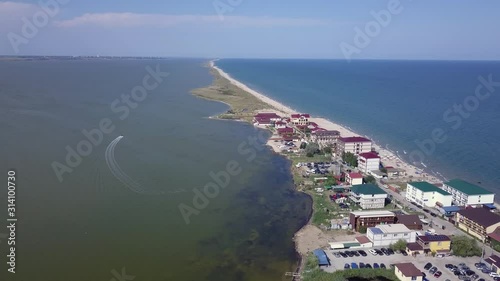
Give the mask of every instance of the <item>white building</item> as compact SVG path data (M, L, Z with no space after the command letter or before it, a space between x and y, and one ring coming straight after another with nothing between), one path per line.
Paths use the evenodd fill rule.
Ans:
M342 137L338 139L337 144L337 154L341 155L346 152L350 152L356 155L359 155L360 153L371 152L372 148L372 141L366 138L362 137L348 137L342 138Z
M310 114L292 114L291 117L291 122L295 125L305 126L309 125Z
M416 232L409 229L403 224L386 224L384 225L380 225L376 227L371 227L367 229L367 236L372 242L374 247L379 246L387 246L395 243L399 240L404 240L408 243L412 243L416 242Z
M366 152L364 153L360 153L358 156L358 168L361 172L366 173L370 172L371 171L379 170L380 166L380 158L378 154L374 152Z
M359 206L363 209L377 209L384 208L385 204L388 194L381 189L381 188L376 185L372 184L362 184L358 185L353 185L351 188L350 199Z
M363 182L363 177L361 174L357 173L349 173L345 175L345 180L348 185L361 185Z
M493 204L495 194L484 189L476 185L467 182L460 179L454 179L445 183L444 182L442 189L446 191L452 195L452 201L454 205L463 206L471 205L472 206L487 204Z
M421 206L430 207L446 207L452 205L452 200L453 196L449 193L441 189L434 185L427 182L412 182L407 184L406 195L406 199L411 202L414 202Z

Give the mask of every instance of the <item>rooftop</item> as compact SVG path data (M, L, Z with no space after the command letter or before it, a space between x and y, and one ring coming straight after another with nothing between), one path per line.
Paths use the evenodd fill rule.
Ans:
M386 224L382 225L378 225L377 228L379 228L382 232L387 234L394 233L411 232L411 230L403 224Z
M424 181L425 182L415 182L407 183L410 185L417 189L418 189L423 192L437 192L443 195L450 195L451 197L451 194L445 191L434 185Z
M484 227L488 227L498 223L500 223L500 216L486 209L482 208L467 208L469 209L464 209L457 212L463 216L464 216L480 225Z
M397 223L400 223L406 225L406 226L411 225L422 225L422 223L418 215L397 215Z
M362 235L364 236L359 236L355 238L360 244L364 244L372 242L367 238L367 236Z
M496 241L500 242L500 226L498 227L492 232L488 234L490 238Z
M348 174L350 178L354 179L355 178L363 178L363 176L359 173L350 173Z
M306 118L310 118L310 115L308 114L291 114L291 117L294 118L298 118L302 117Z
M412 251L416 251L423 250L423 247L419 244L414 242L412 243L407 243L407 248Z
M359 156L364 158L367 159L380 159L380 157L377 153L373 152L368 152L366 153L360 153Z
M395 215L393 212L385 210L380 210L378 211L355 211L350 213L353 214L353 215L361 217L386 217L390 216L395 217Z
M412 263L401 263L393 265L406 277L410 277L423 276L422 272Z
M271 118L281 118L280 116L275 113L257 113L254 117Z
M483 188L460 179L454 179L447 182L445 182L445 184L468 195L478 195L493 194L493 193L484 189Z
M326 130L322 131L318 131L313 134L324 136L340 136L340 132L335 130Z
M351 191L357 194L388 194L381 189L381 188L376 185L372 184L362 184L360 185L354 185L351 187Z
M487 263L495 265L496 267L500 267L500 257L499 257L496 255L492 255L484 261L488 262Z
M434 242L447 241L451 241L451 240L448 236L444 235L424 235L422 236L418 236L418 240L419 239L425 242Z
M371 142L371 140L363 137L352 136L354 137L347 137L339 138L339 140L345 143L360 142Z

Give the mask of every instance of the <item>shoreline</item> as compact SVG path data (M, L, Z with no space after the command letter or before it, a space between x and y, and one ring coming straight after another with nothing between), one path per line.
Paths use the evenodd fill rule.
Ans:
M252 125L253 116L259 112L272 112L286 116L300 112L265 95L252 89L243 83L235 79L214 64L216 60L212 60L202 66L208 67L211 74L215 76L212 84L206 87L193 90L192 94L201 98L221 102L229 106L230 108L227 113L209 117L209 118L221 120L244 121ZM304 262L307 258L307 254L316 248L321 247L330 242L344 238L344 234L334 237L330 237L324 233L321 229L312 223L314 212L314 197L304 190L300 190L298 184L295 182L293 161L291 161L290 172L295 185L295 190L305 194L311 199L311 209L309 210L308 219L303 226L296 231L292 239L295 245L295 250L299 258L297 262L295 272L299 273L303 270ZM405 182L418 180L427 181L431 183L441 183L444 181L432 175L428 174L422 169L416 167L404 161L397 153L390 150L379 145L372 139L374 149L378 152L384 165L405 169L407 174ZM343 137L354 136L366 136L362 134L357 134L350 128L322 117L315 117L311 115L310 121L315 122L318 126L328 130L338 130ZM283 154L271 137L267 142L267 146L271 148L273 152L289 159L291 159ZM259 127L259 128L271 131L269 128L265 128ZM231 90L236 91L236 95L229 91Z

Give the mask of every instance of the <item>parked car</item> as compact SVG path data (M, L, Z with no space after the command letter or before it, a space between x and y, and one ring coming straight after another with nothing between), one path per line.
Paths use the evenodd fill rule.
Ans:
M367 254L364 250L360 250L358 251L361 256L366 257L367 255Z
M344 266L344 269L350 269L350 266L347 262Z
M465 274L468 276L471 276L475 274L475 272L471 270L466 270Z
M402 250L401 253L403 256L408 256L408 253L404 250Z
M369 252L370 253L375 256L377 255L377 254L376 250L372 249L370 249Z
M359 263L359 268L365 268L365 264L362 262Z
M495 272L490 272L489 275L491 277L500 277L500 275Z
M454 268L453 264L445 264L445 268L449 269L453 269Z
M482 272L483 273L488 274L492 271L490 269L486 268L485 268L481 270Z
M386 267L384 263L381 263L380 266L380 268L385 269L386 269Z
M358 265L356 263L352 262L351 265L352 270L353 269L357 269L358 267Z
M493 280L496 281L500 281L500 277L493 277Z
M427 263L424 267L425 270L428 270L433 266L432 263Z
M485 279L481 278L476 281L485 281Z
M341 252L338 253L344 258L347 258L347 255L345 253Z
M359 257L360 255L361 254L357 252L359 251L353 251L351 252L355 255L353 256Z
M374 263L373 265L373 269L374 267L375 269L380 268L379 264L378 263Z
M482 263L476 263L474 264L477 269L481 268L486 267L486 264Z
M470 276L472 280L477 280L475 279L479 278L479 275L475 274L471 276Z
M353 257L354 256L353 252L349 251L344 252L346 253L346 255L350 256L348 257Z
M439 278L442 274L442 272L440 271L436 271L438 272L434 273L434 277Z
M369 264L371 263L366 263L365 266L365 268L370 268L371 270L372 266Z
M433 266L435 267L432 267L429 271L429 273L433 274L437 272L438 268L437 270L437 267Z
M376 250L377 255L383 256L385 254L380 250L376 249L375 252Z
M340 258L342 256L337 252L333 252L333 254L336 258Z
M389 254L389 255L393 255L394 253L394 251L392 249L388 248L387 251Z

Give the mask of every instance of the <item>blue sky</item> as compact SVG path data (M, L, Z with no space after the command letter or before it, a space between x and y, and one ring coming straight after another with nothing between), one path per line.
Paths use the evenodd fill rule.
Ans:
M121 0L85 0L0 1L0 55L92 55L139 56L224 57L269 58L332 58L371 59L463 59L500 60L500 0L443 0L439 1L423 0L337 0L200 0L196 1L150 0L133 1ZM43 3L57 3L58 8L50 15L42 8ZM35 14L39 20L34 32L26 33L26 25L33 24ZM390 20L376 20L374 13L390 14ZM367 37L368 41L360 45L355 36ZM371 34L367 34L366 26L374 28ZM390 5L397 5L397 9L389 9ZM357 30L365 34L360 36Z

